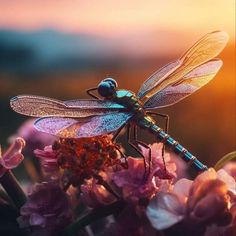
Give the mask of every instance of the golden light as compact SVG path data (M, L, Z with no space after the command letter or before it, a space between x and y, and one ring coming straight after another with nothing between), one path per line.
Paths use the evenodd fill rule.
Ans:
M58 1L53 0L47 1L11 0L13 1L2 1L0 4L1 9L0 22L0 27L4 27L30 30L38 28L55 28L66 31L79 32L92 32L112 34L115 33L126 33L138 31L150 31L159 29L166 30L177 30L192 32L196 32L201 29L203 33L214 30L219 29L227 31L230 35L234 37L235 19L235 0L208 0L204 1L172 0L168 1L154 0L145 1L137 0L124 1L126 0L114 1L102 0L98 1L94 0L88 1L83 0L71 1L62 0Z

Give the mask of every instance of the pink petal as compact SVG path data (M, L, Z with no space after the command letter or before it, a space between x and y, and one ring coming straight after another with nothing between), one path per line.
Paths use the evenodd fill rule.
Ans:
M210 168L206 171L205 171L199 175L197 177L194 181L194 184L198 185L202 182L208 180L213 180L217 178L217 176L216 171L212 168Z
M151 145L152 157L156 157L154 156L159 157L161 158L162 156L162 152L163 144L162 143L155 143Z
M12 169L16 167L21 163L24 158L24 156L20 153L15 153L12 157L11 155L11 159L6 160L6 161L3 159L2 163L1 163L3 167L5 167L7 169Z
M16 138L14 142L3 155L0 163L6 168L9 169L16 167L23 159L23 155L21 153L22 150L25 145L25 143L24 139L20 138Z
M178 195L179 198L184 201L188 198L189 194L189 191L192 185L193 181L192 181L188 179L183 178L179 180L174 184L173 192Z
M145 158L147 158L149 154L149 149L144 147L141 145L139 145L139 147L141 150L141 151Z
M236 179L236 162L230 161L227 163L226 164L223 168L228 174Z
M217 195L214 193L209 193L209 194L202 198L198 201L193 209L190 214L190 219L192 219L196 222L203 222L212 219L217 216L221 216L226 209L227 205L227 203L225 200L224 196Z
M17 138L14 142L8 149L4 154L5 155L1 156L1 147L0 150L0 177L4 174L7 169L12 169L16 167L20 164L24 157L23 156L21 153L22 150L25 145L25 141L21 138Z
M229 190L230 191L235 194L236 194L236 182L234 178L227 173L224 169L219 169L221 170L217 171L217 175L218 179L219 179L224 182L225 182L225 183L227 186Z
M203 183L210 181L215 180L217 179L217 175L215 170L213 168L209 168L208 170L198 175L192 184L192 186L189 193L189 197L191 201L195 202L199 196L203 191ZM194 197L194 201L193 199Z
M160 193L154 198L153 198L149 205L148 205L146 213L152 225L155 229L161 230L166 229L177 223L183 219L184 218L184 214L185 206L184 206L176 195L172 193Z

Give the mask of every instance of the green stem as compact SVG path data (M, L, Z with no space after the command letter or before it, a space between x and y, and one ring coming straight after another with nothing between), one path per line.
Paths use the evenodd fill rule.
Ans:
M20 209L22 206L26 201L26 196L19 183L13 174L10 170L9 170L5 172L5 174L1 177L0 178L0 182L10 198L11 198L16 207L20 210Z
M223 167L226 163L235 159L236 159L236 151L232 151L234 152L229 153L224 156L215 164L214 168L217 170L218 170Z
M125 207L125 203L123 200L119 200L109 205L98 208L93 210L87 215L82 218L79 219L75 222L68 226L64 231L65 234L68 235L73 235L81 229L86 226L99 219L120 211Z

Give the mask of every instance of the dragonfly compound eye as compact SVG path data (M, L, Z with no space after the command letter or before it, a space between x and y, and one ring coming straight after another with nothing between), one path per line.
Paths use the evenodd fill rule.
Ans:
M116 80L112 78L107 78L102 81L107 82L108 82L114 86L116 89L118 86Z
M101 82L98 86L98 92L101 96L105 97L109 97L113 95L116 90L117 84L115 80L111 78L107 78L102 81Z

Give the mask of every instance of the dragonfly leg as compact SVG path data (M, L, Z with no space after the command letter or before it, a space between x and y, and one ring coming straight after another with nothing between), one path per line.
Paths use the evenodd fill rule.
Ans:
M151 154L151 150L150 146L143 142L139 140L138 140L137 125L135 125L134 128L134 141L141 146L142 146L147 149L148 149L148 174L150 174L151 168L151 158L152 160Z
M128 167L127 155L124 153L118 145L115 145L116 150L120 153L121 157L124 158L125 161L126 162L121 164L123 167L127 169Z
M93 98L94 98L99 100L100 98L92 93L92 91L93 91L97 90L97 86L96 88L91 88L87 90L86 91L87 94Z
M169 115L160 113L153 112L149 112L148 110L147 114L148 114L161 117L165 119L165 128L164 130L167 134L169 129L169 124L170 120Z
M147 175L146 176L147 172L147 165L145 157L138 146L136 141L134 139L134 143L131 139L131 133L132 129L131 131L132 128L130 124L128 124L128 128L127 133L128 144L135 150L140 154L143 159L144 165L144 179L145 179Z
M114 134L112 138L112 141L115 141L119 135L121 131L126 125L127 124L125 124L121 126Z
M148 112L146 113L154 116L158 116L161 117L165 119L165 127L164 129L165 133L168 133L169 127L169 123L170 119L168 115L160 113L152 112ZM165 145L163 142L162 153L162 158L164 166L165 172L166 170L166 164L164 156L165 150Z
M127 155L125 155L121 149L116 145L115 147L117 150L121 155L124 159L125 161L125 168L128 168ZM112 142L114 142L117 138L119 135L121 131L126 125L127 124L125 124L121 126L114 134L112 138Z

